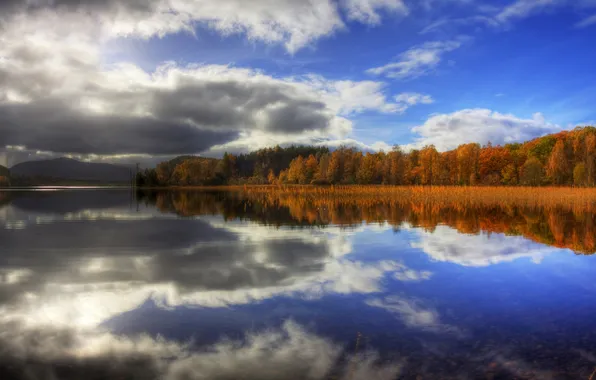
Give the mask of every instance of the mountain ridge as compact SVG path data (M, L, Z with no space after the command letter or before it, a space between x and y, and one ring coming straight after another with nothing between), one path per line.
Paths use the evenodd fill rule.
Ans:
M23 162L15 165L9 169L13 182L20 182L36 184L51 183L63 181L70 181L96 183L128 183L131 179L131 169L127 167L113 164L84 162L65 157L55 158L56 159Z

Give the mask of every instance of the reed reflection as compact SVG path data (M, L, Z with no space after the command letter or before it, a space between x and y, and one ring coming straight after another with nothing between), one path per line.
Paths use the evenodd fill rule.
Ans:
M287 195L282 196L245 193L212 193L179 191L141 194L141 201L157 205L160 210L184 216L209 215L221 214L227 220L235 219L256 221L263 224L279 226L285 225L309 227L330 225L353 226L363 223L388 223L396 230L405 225L421 228L432 233L439 225L447 226L463 234L477 234L481 232L498 233L513 236L521 236L535 242L559 248L567 248L579 254L592 254L596 252L596 214L590 208L568 207L561 205L520 205L513 203L504 205L498 204L459 204L455 202L426 201L403 199L341 199L317 198Z

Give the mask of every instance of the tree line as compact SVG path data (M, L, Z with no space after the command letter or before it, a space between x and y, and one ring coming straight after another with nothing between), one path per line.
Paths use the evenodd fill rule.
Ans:
M137 182L139 186L231 185L240 184L308 184L323 185L338 184L433 185L448 185L471 186L479 185L534 186L550 185L567 186L596 186L596 127L579 127L571 131L564 131L535 139L527 142L493 146L490 142L485 146L475 143L463 144L453 150L440 152L432 145L408 151L396 146L389 152L363 152L351 147L340 147L332 152L326 147L299 146L266 148L246 154L236 155L225 153L222 159L184 156L160 164L154 169L148 169L138 175Z
M6 187L10 186L10 173L9 169L1 165L0 166L0 187Z

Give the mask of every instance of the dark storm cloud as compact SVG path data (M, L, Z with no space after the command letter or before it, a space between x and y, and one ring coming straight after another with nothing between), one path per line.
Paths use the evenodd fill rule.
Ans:
M98 13L99 21L106 15L121 15L127 19L143 20L145 16L131 16L128 12L146 12L148 16L156 13L151 8L162 1L111 1L39 0L6 2L0 13L11 14L10 9L30 10L51 8L78 11L64 13L64 17L71 17L65 24L30 42L22 38L22 33L32 33L39 28L50 28L41 12L0 22L0 55L8 58L0 63L0 141L2 145L25 146L29 151L105 155L142 154L149 155L171 155L199 153L235 140L243 133L258 131L274 134L300 134L306 132L328 130L335 115L316 93L303 84L262 75L256 71L219 66L197 66L181 67L165 65L148 74L132 64L104 67L101 62L101 52L94 41L101 36L101 28L90 17L88 31L85 17ZM75 43L65 43L64 39L74 37Z
M167 118L187 118L200 125L224 128L250 126L272 132L291 133L298 133L310 130L324 129L328 126L330 116L325 113L326 107L324 103L300 98L292 94L292 87L279 84L249 84L238 81L214 82L207 82L191 81L173 90L155 92L152 97L151 108L157 116ZM255 117L261 110L266 120L259 120Z
M171 155L202 152L214 146L235 140L241 131L261 130L272 133L292 134L327 129L333 116L324 103L299 96L291 86L281 83L244 83L240 79L221 82L206 79L198 80L182 75L178 77L176 87L169 89L133 88L128 91L116 91L100 87L91 81L82 89L79 96L49 96L60 80L47 72L32 72L25 75L0 69L0 84L34 100L27 103L0 103L0 140L5 145L16 145L25 146L30 150L106 155L129 154ZM85 97L98 102L106 109L106 113L97 113L84 108ZM150 114L144 117L132 115L130 110L140 107ZM23 51L23 59L29 59L36 53ZM95 73L84 64L83 72L89 71L91 77Z
M32 11L42 9L66 9L75 11L80 10L100 11L105 10L112 10L120 8L135 12L147 12L153 9L158 1L156 0L66 0L2 0L0 3L0 11L5 13L11 11Z
M319 112L312 112L317 109L323 110L325 106L321 103L306 101L302 101L291 104L287 103L275 108L269 113L266 125L266 129L275 131L292 132L321 129L321 126L326 126L329 121L327 116Z
M239 133L234 131L220 131L200 129L188 123L130 116L104 115L94 115L70 110L60 103L40 103L29 104L8 104L0 105L0 141L6 145L21 145L31 149L47 151L89 154L132 154L136 153L167 154L198 153L212 146L234 140Z

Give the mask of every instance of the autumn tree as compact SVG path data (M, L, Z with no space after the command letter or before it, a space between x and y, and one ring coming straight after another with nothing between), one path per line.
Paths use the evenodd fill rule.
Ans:
M525 143L510 143L503 146L464 144L452 150L440 153L431 145L419 150L414 149L406 153L396 146L391 152L364 153L354 148L341 147L331 153L327 148L300 146L266 148L237 156L227 153L220 160L195 156L181 156L159 164L156 168L137 173L137 183L141 186L241 183L258 184L264 183L333 184L448 185L537 185L551 183L561 185L573 184L587 186L596 186L596 127L584 127L538 138Z
M172 175L173 169L169 163L170 162L163 162L159 164L158 164L156 168L156 174L158 182L165 185L169 183Z
M0 176L0 187L9 187L10 185L10 181L8 177L6 176Z
M419 166L420 151L413 148L407 156L406 167L406 184L413 185L419 185L421 182L420 177L421 179L421 170Z
M315 174L317 171L319 164L315 156L311 154L306 160L304 164L305 166L305 183L309 184L315 178Z
M531 157L526 161L522 167L521 180L522 184L532 186L537 186L541 184L543 172L543 167L539 160L535 157Z
M337 150L332 153L328 167L327 172L326 178L329 183L335 184L340 182L343 175L343 159L341 150Z
M503 172L505 171L509 177L513 171L510 167L506 172L505 169L507 166L512 165L512 158L509 150L504 147L489 145L480 150L479 156L478 171L481 183L488 185L498 185L502 183L503 179Z
M344 150L342 156L344 160L343 171L343 176L341 182L345 184L352 184L356 183L357 179L356 180L357 175L363 155L362 152L357 151L351 148Z
M439 183L439 174L441 170L440 165L440 155L437 151L433 144L425 147L420 151L419 161L420 171L420 178L421 184L426 185L435 185Z
M287 184L288 182L288 170L286 169L281 171L278 177L278 183L283 184Z
M562 140L558 140L555 145L548 160L546 168L546 174L550 177L554 184L561 185L566 183L567 178L570 174L569 165L565 152L565 145Z
M512 186L517 185L519 180L518 170L514 164L510 163L501 170L501 172L502 184Z
M325 153L320 156L314 179L315 183L323 184L328 182L327 179L327 174L330 162L331 157L329 153Z
M236 164L236 157L233 155L226 152L223 156L222 161L222 172L225 178L228 179L235 177L237 175Z
M469 185L474 182L478 172L478 162L480 147L478 144L471 143L469 144L460 145L457 149L457 163L458 181L460 185Z
M389 162L389 184L396 185L403 185L405 181L405 173L406 165L405 161L406 159L404 154L397 145L387 156L386 160Z
M306 170L305 161L302 156L298 156L298 157L291 161L290 165L288 169L287 180L289 183L298 184L306 184Z
M375 154L367 153L363 158L358 170L356 177L357 183L362 184L370 184L374 183L374 181L376 174L376 164L377 160Z
M539 160L541 164L545 163L550 156L553 149L557 141L557 139L553 136L545 136L530 142L528 145L529 149L528 156L533 157Z
M586 175L586 168L584 163L578 163L575 167L573 171L573 177L574 185L579 186L584 186L586 183L587 176Z
M269 184L275 184L277 180L277 179L273 170L274 169L269 169L269 172L267 178Z
M585 155L586 177L587 183L590 187L596 185L596 134L592 133L585 137Z
M458 182L458 175L457 152L454 150L441 153L441 171L440 176L441 180L441 184L448 185L456 185Z

